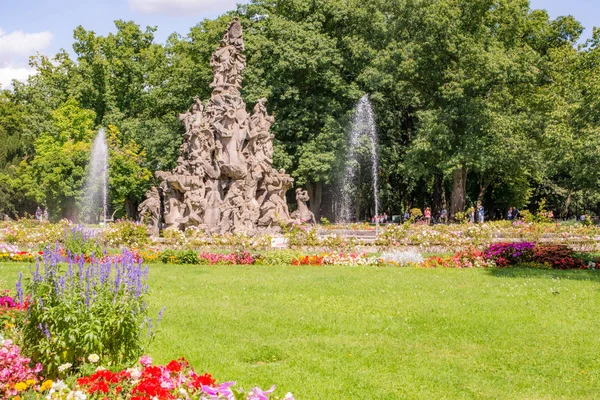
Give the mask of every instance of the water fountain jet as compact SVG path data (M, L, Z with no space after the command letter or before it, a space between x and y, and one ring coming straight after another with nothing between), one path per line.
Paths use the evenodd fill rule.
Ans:
M108 158L108 147L106 141L105 131L101 127L93 143L91 151L89 171L86 179L83 209L83 221L92 223L97 222L100 209L102 214L100 216L101 224L105 225L107 218Z
M342 184L340 206L337 215L339 221L348 223L352 221L352 215L355 210L355 204L357 193L356 175L359 165L358 159L359 155L358 150L361 138L367 137L370 143L372 180L373 186L374 210L376 217L379 212L378 177L378 139L374 115L368 95L364 95L357 104L349 141L349 148L344 178ZM379 222L376 218L376 229L378 232Z

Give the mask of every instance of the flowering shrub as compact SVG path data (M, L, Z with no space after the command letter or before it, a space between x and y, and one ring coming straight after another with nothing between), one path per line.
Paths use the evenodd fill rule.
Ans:
M566 245L560 245L538 244L533 250L533 257L534 261L540 264L547 265L554 269L584 269L588 267L584 262L576 257L574 251Z
M199 256L200 262L204 264L208 264L212 265L219 264L226 264L247 265L254 264L255 260L252 255L248 252L244 251L234 253L226 254L219 254L202 252Z
M305 255L305 256L292 260L292 265L296 266L305 265L323 265L324 263L324 256L312 255Z
M36 255L27 251L20 251L17 246L0 243L0 261L30 262L35 261ZM43 253L41 252L36 254L39 255Z
M131 248L136 248L149 242L148 241L147 227L139 223L131 221L119 220L112 224L109 224L103 233L104 239L108 246L120 248L124 247Z
M54 243L62 239L64 232L64 228L71 224L65 219L56 224L38 222L37 220L29 220L25 219L10 224L2 230L2 234L4 241L13 244L30 248L42 248L50 243Z
M28 308L28 301L26 300L21 304L11 296L9 291L7 289L0 297L0 330L10 337L15 333L16 328L21 326L27 310Z
M456 252L452 257L443 257L433 256L423 261L419 266L423 268L485 268L493 265L488 262L485 256L485 253L478 250L474 247L469 247L469 248Z
M580 259L572 249L565 245L537 244L530 242L523 242L519 243L503 243L491 245L485 252L487 259L493 261L500 267L505 267L513 265L521 265L526 264L531 265L544 266L555 269L583 269L589 267L586 263Z
M486 259L494 261L498 266L503 267L529 262L533 260L533 250L536 244L532 242L520 242L518 243L501 243L493 244L486 250L485 255Z
M349 265L353 266L360 265L378 265L382 261L378 258L372 257L367 257L366 253L326 253L319 255L304 255L291 260L292 265L298 266L301 265Z
M397 251L385 253L380 256L382 263L392 265L402 266L413 265L417 265L424 261L423 256L419 253L415 251L404 251L400 252Z
M275 385L265 392L259 388L254 388L247 392L240 388L235 387L235 382L229 382L217 384L211 374L206 373L201 375L197 374L184 358L174 360L163 366L159 365L152 365L152 358L143 355L140 359L140 365L116 372L99 367L93 373L77 378L71 389L64 381L51 382L40 390L47 391L47 399L84 399L89 398L146 400L157 399L166 400L170 399L205 400L213 399L234 400L258 400L279 399L270 395L275 391ZM294 396L288 392L282 400L293 400Z
M32 369L30 366L30 359L21 355L20 348L14 344L11 339L5 339L0 335L0 395L4 398L11 396L17 396L20 392L32 387L37 390L37 384L43 379L39 375L42 370L42 366L38 363Z
M292 265L292 261L302 256L301 252L297 250L287 250L283 249L276 251L269 251L256 256L255 261L256 264L272 266L283 265Z
M24 349L35 361L43 364L48 375L53 376L57 374L59 365L70 363L77 369L86 354L97 353L110 363L115 364L134 361L142 353L147 340L152 337L152 322L147 316L144 300L148 289L147 285L148 269L142 267L141 262L136 262L133 255L125 250L119 259L113 258L108 260L92 259L88 265L82 257L77 263L73 258L67 259L67 268L58 268L64 257L56 251L47 250L43 257L43 268L38 261L24 292L20 277L17 288L19 302L23 303L24 295L29 296L29 311L23 327L23 337ZM149 330L145 338L141 331L145 324Z
M158 255L158 260L167 264L195 264L214 265L218 264L241 265L247 265L254 264L256 260L249 252L242 251L226 254L204 252L198 253L191 250L182 251L170 250L166 250Z
M102 253L102 247L94 231L87 229L81 225L76 225L69 227L65 227L64 233L64 237L62 241L65 251L66 251L72 254L81 255L90 255L94 254L99 255Z
M291 226L286 231L284 235L288 240L290 247L313 246L319 245L319 240L316 229L313 228L305 224L299 223L294 221Z

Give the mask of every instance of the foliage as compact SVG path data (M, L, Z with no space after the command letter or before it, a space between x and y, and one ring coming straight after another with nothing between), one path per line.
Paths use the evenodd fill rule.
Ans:
M68 259L68 268L64 272L60 267L61 255L56 252L46 251L42 268L38 262L19 299L23 302L23 294L29 298L29 313L23 328L23 350L32 355L32 359L43 364L46 375L56 376L59 371L59 366L68 363L77 369L86 356L93 353L101 356L107 364L115 366L131 362L140 356L146 343L152 336L152 322L147 317L148 311L144 305L147 289L148 269L135 261L132 253L124 252L120 258L105 260L94 259L87 265L81 257L78 262L73 259ZM147 333L143 329L145 324L148 328Z
M184 251L166 250L161 252L158 258L161 262L169 264L199 264L199 259L198 254L194 251L190 250Z

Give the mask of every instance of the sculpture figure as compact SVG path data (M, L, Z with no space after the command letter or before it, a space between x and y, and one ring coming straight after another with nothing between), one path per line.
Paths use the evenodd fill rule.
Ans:
M277 171L273 166L273 134L269 131L275 119L267 112L266 99L258 100L250 116L241 95L242 73L246 65L242 28L236 17L230 24L210 62L214 77L211 85L213 91L209 100L205 104L196 97L188 110L178 116L185 128L184 140L176 166L171 172L157 171L156 176L160 183L158 189L153 188L143 209L146 214L151 208L160 214L162 197L162 216L155 213L156 227L163 218L165 227L202 229L211 234L243 232L249 234L278 231L280 224L289 224L291 220L286 200L286 191L292 187L294 180L283 170ZM305 209L308 197L304 191L301 196Z
M140 222L144 222L147 215L149 218L149 223L147 224L152 235L159 235L160 211L161 205L160 196L157 188L153 187L146 193L146 199L138 206L138 210L140 217Z
M306 204L309 200L308 192L297 187L296 192L297 210L292 214L292 218L300 220L304 222L313 224L316 223L315 217Z

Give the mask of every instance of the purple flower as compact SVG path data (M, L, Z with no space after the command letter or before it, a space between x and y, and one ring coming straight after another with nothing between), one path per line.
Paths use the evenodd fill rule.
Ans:
M262 391L260 388L256 387L251 389L248 394L247 400L269 400L268 394L269 395L273 393L276 388L274 384L270 389L266 391Z

